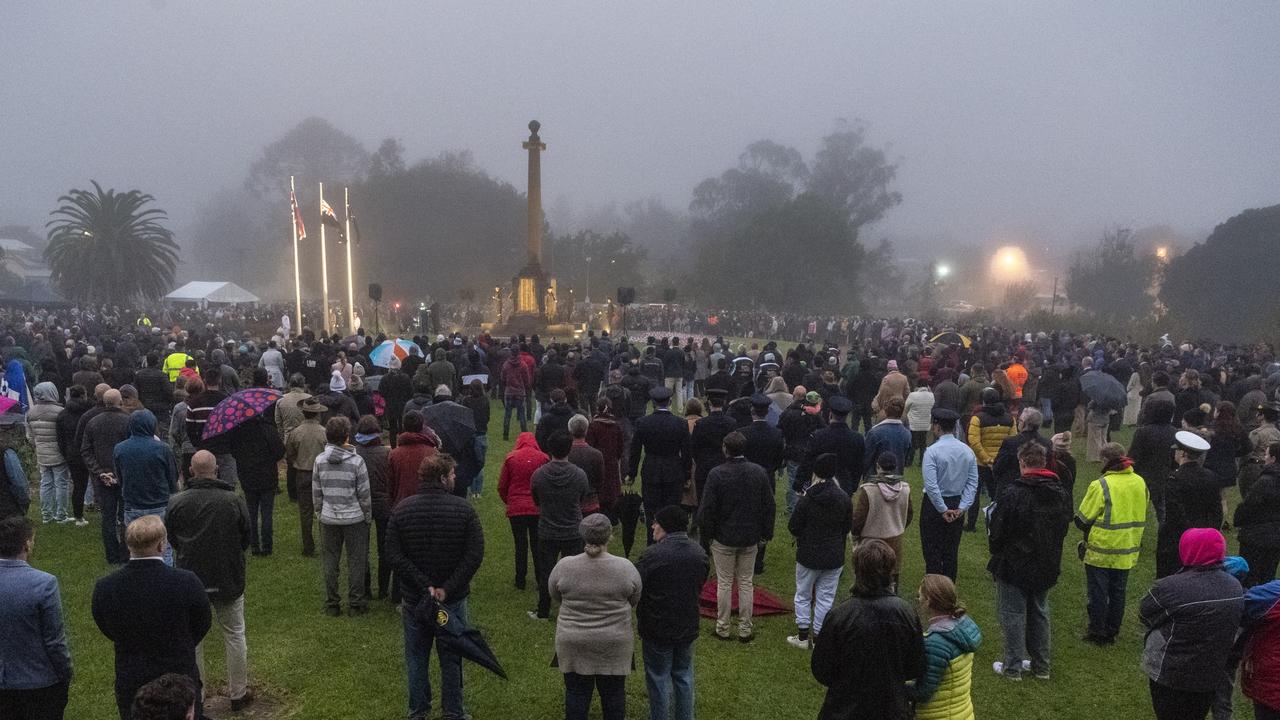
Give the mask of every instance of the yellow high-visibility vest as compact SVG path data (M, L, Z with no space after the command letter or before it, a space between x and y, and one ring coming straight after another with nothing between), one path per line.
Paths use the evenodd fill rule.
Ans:
M1146 482L1129 467L1108 473L1091 483L1077 511L1077 519L1090 527L1086 540L1085 563L1096 567L1127 570L1135 567L1138 561L1147 515L1148 494Z

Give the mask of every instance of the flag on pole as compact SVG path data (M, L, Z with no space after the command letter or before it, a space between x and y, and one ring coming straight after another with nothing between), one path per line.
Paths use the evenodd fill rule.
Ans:
M305 227L301 213L296 200L296 194L291 189L290 194L290 199L294 221L296 234L298 240L302 240L306 239L306 234Z
M338 232L338 241L340 244L345 242L345 236L343 230L343 226L339 221L333 208L323 199L321 199L321 214L323 224L336 228Z
M353 241L356 246L361 245L362 237L360 229L358 225L357 219L355 215L350 213L349 218L352 230Z

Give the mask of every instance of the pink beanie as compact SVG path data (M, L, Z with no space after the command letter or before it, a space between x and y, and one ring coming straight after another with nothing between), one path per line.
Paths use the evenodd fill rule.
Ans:
M1195 567L1212 565L1222 563L1225 557L1226 544L1223 535L1217 529L1209 528L1192 528L1182 534L1179 544L1179 554L1183 567Z

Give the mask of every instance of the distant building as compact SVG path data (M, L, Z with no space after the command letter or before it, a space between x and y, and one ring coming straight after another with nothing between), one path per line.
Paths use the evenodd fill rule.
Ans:
M0 300L15 302L27 302L43 304L61 304L67 302L52 286L50 269L45 263L39 251L29 244L20 240L9 238L0 238L0 247L3 251L3 265L6 270L16 276L21 283L15 287L6 285L0 288Z

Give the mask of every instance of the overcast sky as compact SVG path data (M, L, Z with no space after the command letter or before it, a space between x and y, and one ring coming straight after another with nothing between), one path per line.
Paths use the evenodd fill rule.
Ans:
M153 0L149 2L15 2L6 4L0 56L0 222L42 226L58 195L93 179L118 189L138 188L155 195L181 232L212 192L240 182L260 149L308 115L323 116L373 149L384 136L401 137L411 160L453 149L471 149L479 165L524 189L523 140L531 117L543 123L545 202L565 198L574 208L657 195L683 210L694 184L729 167L747 144L762 137L797 146L808 157L838 118L861 118L901 164L898 187L905 199L873 233L915 241L1072 243L1096 237L1106 226L1168 224L1187 233L1202 233L1244 208L1280 203L1280 4L1255 2L974 3L720 2L363 3Z

